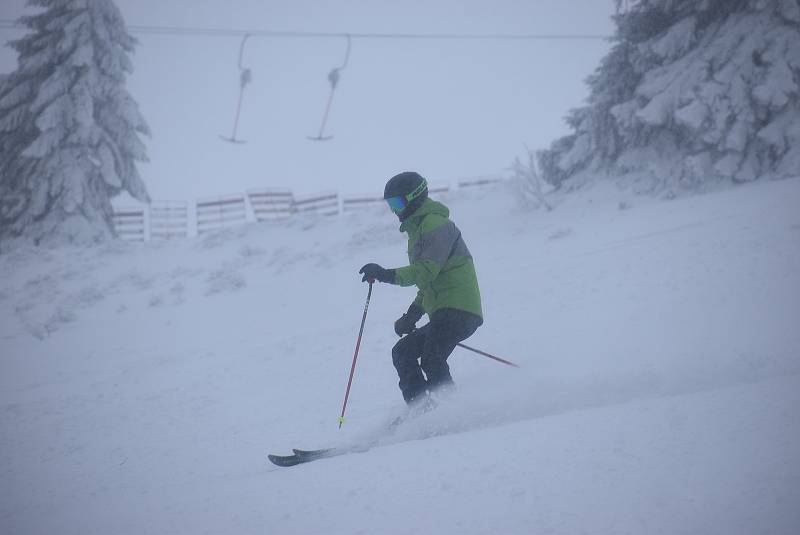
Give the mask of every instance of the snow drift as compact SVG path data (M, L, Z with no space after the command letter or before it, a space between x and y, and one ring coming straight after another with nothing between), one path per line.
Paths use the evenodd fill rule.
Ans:
M366 291L355 271L369 260L395 267L404 261L404 239L387 211L244 226L180 242L110 243L94 248L20 249L0 257L0 532L7 533L496 533L797 533L800 528L800 425L796 411L800 403L800 214L800 179L754 184L715 194L664 202L633 196L602 183L559 200L553 212L521 212L507 193L463 194L446 200L476 260L487 322L468 343L520 362L519 371L457 349L450 360L458 391L450 401L386 436L385 423L403 408L389 351L396 338L391 324L415 296L412 290L381 285L375 288L345 425L340 432L336 425ZM265 454L365 441L379 440L371 450L283 470L268 464Z

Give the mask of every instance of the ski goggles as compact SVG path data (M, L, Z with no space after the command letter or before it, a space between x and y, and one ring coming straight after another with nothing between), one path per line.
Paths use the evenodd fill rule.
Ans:
M391 210L395 213L401 213L405 209L408 204L404 196L396 196L385 199L387 203Z
M408 204L421 195L427 188L427 181L423 179L416 189L406 196L401 195L388 198L385 199L390 208L394 213L399 214L408 206Z

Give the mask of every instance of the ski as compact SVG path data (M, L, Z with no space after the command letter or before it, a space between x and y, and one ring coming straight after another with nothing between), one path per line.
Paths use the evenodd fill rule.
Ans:
M300 464L304 462L309 462L308 460L304 461L299 456L295 455L282 456L280 455L269 454L268 459L274 464L280 467L289 467L294 466Z
M293 449L294 454L299 457L308 459L309 458L320 458L330 456L337 451L335 448L325 448L327 449L311 450Z
M341 448L328 448L313 450L307 450L295 448L292 449L293 455L281 455L269 454L268 459L274 464L281 467L289 467L310 462L321 459L354 453L362 453L367 451L379 444L379 440L375 440L369 443ZM403 423L408 419L407 415L402 415L394 418L390 423L387 429L388 434L392 433Z
M288 467L338 455L349 453L349 450L341 450L334 448L327 448L329 449L310 450L293 449L294 454L285 456L269 454L268 459L274 464L281 467Z
M282 467L289 467L322 459L354 453L363 453L370 449L370 445L347 448L330 448L315 450L311 450L293 449L293 455L282 456L280 455L269 454L268 458L272 463Z

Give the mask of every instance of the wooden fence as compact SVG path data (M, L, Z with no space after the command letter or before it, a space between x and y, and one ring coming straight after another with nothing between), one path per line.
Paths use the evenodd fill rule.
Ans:
M195 228L198 235L253 220L257 222L284 219L296 214L312 213L329 216L372 209L386 209L384 198L377 195L356 195L340 197L336 191L296 197L290 189L262 188L249 190L245 193L198 200L195 205ZM184 238L189 235L189 216L188 203L184 201L157 201L148 206L115 209L113 219L116 231L121 239L137 241ZM482 178L459 180L457 184L458 189L471 190L499 185L501 178ZM428 191L436 198L446 197L451 191L450 183L431 183ZM252 218L248 214L248 203L252 212Z
M262 221L288 218L293 213L294 198L293 193L287 189L276 189L269 188L265 189L256 189L247 191L247 195L255 217L256 221Z
M244 196L239 194L208 199L198 200L196 204L197 231L198 235L228 227L244 223L247 221L247 217Z
M150 239L157 240L161 239L184 238L188 236L188 209L187 202L183 201L159 201L151 204L149 209L150 221Z
M337 192L323 193L295 198L293 205L293 211L297 213L315 213L321 215L339 215L339 196Z
M113 215L113 221L114 227L119 238L128 241L138 241L142 242L146 241L146 210L142 207L127 207L116 210Z
M446 183L430 183L428 189L430 194L435 196L439 198L445 197L450 191L450 184Z
M475 189L489 187L498 185L502 182L502 178L490 177L484 177L486 178L467 179L458 181L458 189Z
M351 196L343 197L342 202L342 211L345 213L378 207L381 206L385 206L385 200L380 196L357 195L355 196Z

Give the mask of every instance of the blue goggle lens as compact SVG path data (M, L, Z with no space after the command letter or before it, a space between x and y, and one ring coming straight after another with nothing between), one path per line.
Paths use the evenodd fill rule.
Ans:
M391 197L386 199L386 201L392 211L396 213L400 213L406 208L407 204L406 200L401 196Z

